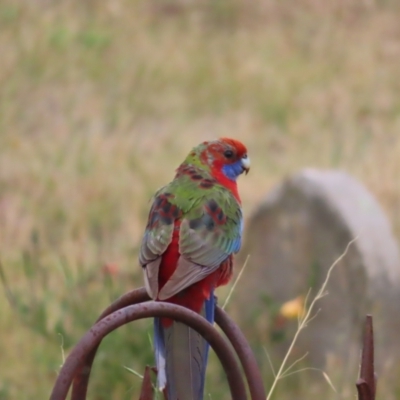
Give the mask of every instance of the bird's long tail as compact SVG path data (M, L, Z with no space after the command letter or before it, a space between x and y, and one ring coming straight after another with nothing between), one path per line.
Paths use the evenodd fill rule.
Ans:
M158 386L160 390L166 391L168 400L202 400L204 391L205 374L208 357L209 346L199 333L183 324L175 321L168 327L164 327L160 318L155 318L154 323L154 337L156 361L158 372ZM215 299L212 292L208 301L207 299L202 308L201 314L210 322L214 323L214 315Z

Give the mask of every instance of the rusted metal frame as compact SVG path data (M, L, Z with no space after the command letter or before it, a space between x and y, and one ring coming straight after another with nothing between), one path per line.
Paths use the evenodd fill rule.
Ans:
M374 369L374 346L373 327L372 316L367 314L366 318L364 332L363 345L361 359L360 374L359 378L356 383L358 394L358 400L375 400L376 386L376 377Z
M252 400L266 400L266 394L261 373L254 355L245 337L240 329L233 321L224 310L219 307L216 307L215 314L215 321L220 327L231 343L235 350L238 356L244 371L247 380L250 393Z
M223 310L218 307L216 307L215 321L221 328L224 333L231 342L239 358L246 376L252 400L262 400L266 398L263 382L257 363L248 343L240 329L229 317ZM85 400L91 369L97 349L99 345L97 345L88 355L80 367L74 379L71 400ZM98 321L115 311L128 305L135 304L146 301L150 299L145 289L141 288L130 292L122 296L109 306L100 316L97 321Z
M252 399L265 399L265 390L262 383L262 378L253 354L247 342L239 328L228 316L223 310L217 307L215 316L216 322L221 328L231 342L238 355L247 378ZM376 376L374 370L374 351L372 318L369 314L366 318L360 372L360 376L356 383L359 400L375 400L376 386ZM80 362L75 376L72 396L72 400L85 400L88 382L93 361L98 347L101 341L97 339L97 341L93 347ZM110 314L126 306L143 302L150 300L144 288L129 292L122 296L109 306L101 315L97 321L101 320ZM145 374L148 381L150 370L147 366ZM149 393L149 389L147 386L144 393L143 391L140 399L146 399L142 396L145 392ZM61 398L56 394L55 400Z
M233 351L227 342L210 323L197 313L177 305L160 302L146 302L146 303L127 306L120 310L114 312L98 322L86 333L70 353L61 369L53 389L50 400L62 400L66 399L72 381L80 365L84 362L86 357L101 341L106 335L121 326L135 320L152 317L167 317L184 323L199 332L209 343L219 358L227 376L232 398L234 400L244 400L247 398L246 391L240 368Z

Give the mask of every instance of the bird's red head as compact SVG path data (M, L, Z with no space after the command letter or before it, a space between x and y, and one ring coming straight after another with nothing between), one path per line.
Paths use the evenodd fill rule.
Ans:
M221 138L213 141L206 141L193 148L182 164L177 168L177 177L183 172L186 173L191 166L202 170L213 177L218 182L233 192L236 197L240 202L236 182L238 176L245 172L247 174L250 168L250 160L247 154L247 149L240 141L229 138ZM201 177L201 174L194 172L195 177ZM207 181L207 188L213 187Z
M222 138L212 141L204 142L195 148L199 150L194 152L198 154L199 160L204 167L210 170L212 174L217 176L222 174L229 180L235 181L238 176L244 172L248 172L250 168L250 161L247 154L247 150L243 143L237 140L230 138Z

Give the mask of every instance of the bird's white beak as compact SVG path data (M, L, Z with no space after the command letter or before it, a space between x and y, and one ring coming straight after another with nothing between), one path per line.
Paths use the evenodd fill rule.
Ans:
M242 158L241 161L242 167L246 174L249 172L250 168L250 158L249 158L246 153Z

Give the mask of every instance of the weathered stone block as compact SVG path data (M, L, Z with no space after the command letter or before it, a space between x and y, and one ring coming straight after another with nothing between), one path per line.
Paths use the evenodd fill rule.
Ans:
M249 263L234 296L238 320L248 336L261 342L275 358L282 358L293 336L298 321L284 321L278 310L283 303L299 296L305 296L310 289L312 299L325 280L328 269L343 252L350 241L358 235L357 240L350 248L346 256L334 269L327 287L328 294L317 303L318 314L301 334L294 352L294 359L309 351L308 363L315 367L324 368L332 355L341 365L353 369L358 364L361 339L362 324L366 313L371 313L374 318L378 367L390 363L399 356L400 340L397 335L400 330L400 314L397 309L400 302L400 268L399 251L387 218L378 203L368 190L354 178L343 172L331 170L326 171L306 169L287 179L268 195L263 203L246 224L245 243L238 259L237 271L249 253Z

